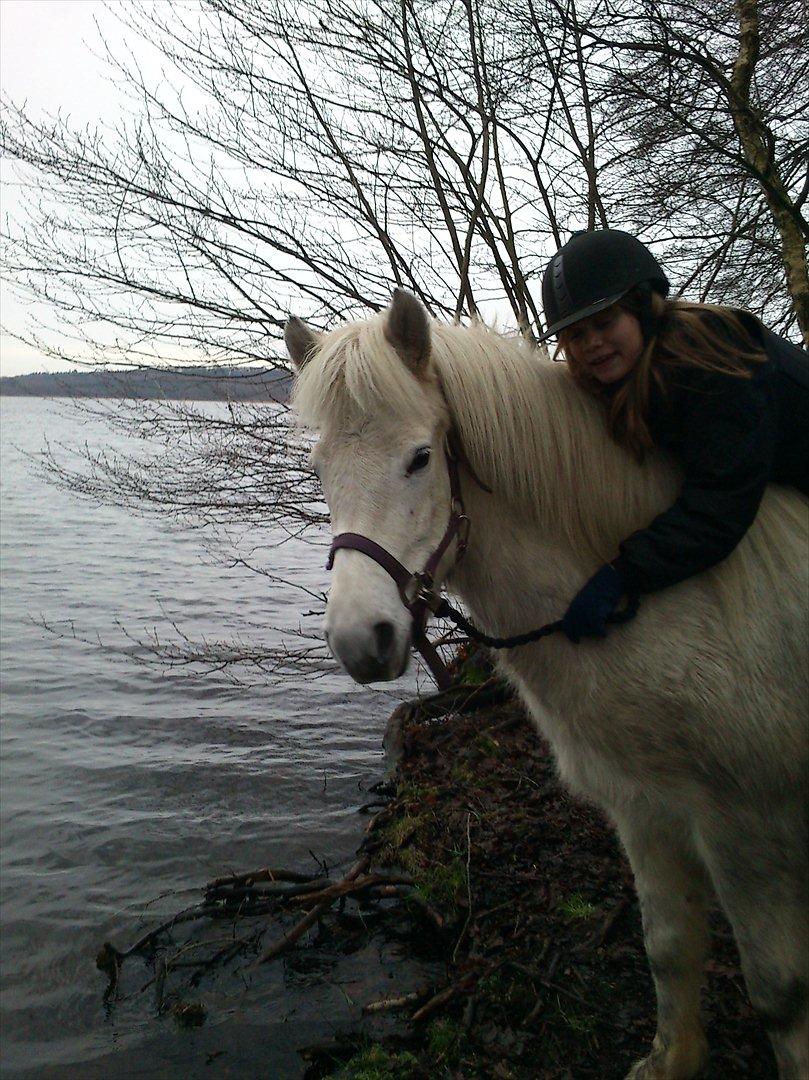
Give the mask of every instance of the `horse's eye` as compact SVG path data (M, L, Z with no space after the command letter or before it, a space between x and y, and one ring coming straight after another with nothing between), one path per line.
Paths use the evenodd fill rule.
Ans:
M410 475L426 467L430 459L430 447L421 447L415 454L407 470L407 475Z

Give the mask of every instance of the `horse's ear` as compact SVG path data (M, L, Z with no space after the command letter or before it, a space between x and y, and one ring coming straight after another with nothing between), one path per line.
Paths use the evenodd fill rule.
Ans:
M296 317L292 317L287 321L284 332L284 338L287 349L293 362L298 369L302 368L310 358L318 343L318 335L308 327L306 323Z
M388 310L384 328L385 337L412 371L419 376L425 372L429 355L430 339L428 314L418 299L407 291L398 288L394 291L391 305Z

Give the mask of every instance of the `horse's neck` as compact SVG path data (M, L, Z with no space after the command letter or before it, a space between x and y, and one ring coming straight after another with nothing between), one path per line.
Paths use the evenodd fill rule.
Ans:
M486 631L498 634L506 634L558 618L572 595L591 569L592 557L574 550L557 536L546 533L498 493L487 494L474 486L467 474L463 477L465 507L471 524L467 554L452 570L447 581L448 589L461 599Z

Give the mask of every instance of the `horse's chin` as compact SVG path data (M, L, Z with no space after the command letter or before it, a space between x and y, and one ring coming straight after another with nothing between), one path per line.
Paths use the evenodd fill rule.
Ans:
M405 654L403 661L395 666L387 664L381 664L374 658L369 658L362 660L354 660L350 664L339 658L341 665L354 681L362 685L366 685L374 683L394 681L399 678L406 672L409 661L409 654Z

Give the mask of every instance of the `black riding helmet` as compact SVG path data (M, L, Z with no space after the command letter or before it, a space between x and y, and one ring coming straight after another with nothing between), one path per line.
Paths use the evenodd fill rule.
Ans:
M669 291L669 282L661 266L649 250L636 237L619 230L604 229L575 233L550 261L544 275L542 286L544 312L548 328L538 339L542 342L572 324L612 305L633 288L646 283L650 289L665 297Z

